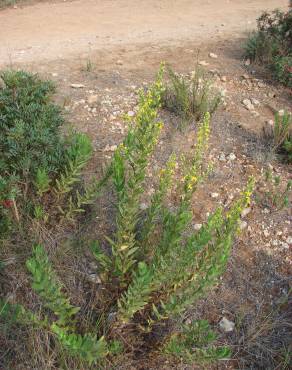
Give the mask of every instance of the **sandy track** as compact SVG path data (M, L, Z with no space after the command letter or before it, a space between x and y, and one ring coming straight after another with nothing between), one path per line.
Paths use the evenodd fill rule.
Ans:
M287 6L288 1L284 0L151 0L80 0L75 2L43 3L16 9L7 9L0 12L0 65L12 62L26 62L42 60L52 60L87 53L91 50L96 50L118 46L135 45L140 45L144 43L163 44L169 44L181 41L199 41L243 32L251 29L254 25L256 16L264 9L270 9Z

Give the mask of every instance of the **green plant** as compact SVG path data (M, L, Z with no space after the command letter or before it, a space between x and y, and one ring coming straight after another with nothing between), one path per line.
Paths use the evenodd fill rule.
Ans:
M251 34L245 46L245 56L251 60L268 66L273 71L275 78L284 84L290 87L292 86L292 64L291 60L292 40L292 10L284 12L277 10L270 13L265 12L257 19L257 31Z
M51 99L55 89L51 81L42 81L38 76L21 71L5 71L1 76L5 85L0 89L0 162L1 194L0 214L1 218L1 229L8 229L10 214L18 223L23 213L28 213L40 220L49 217L49 206L44 200L53 204L57 194L58 208L63 214L66 210L66 196L72 196L75 190L75 186L80 180L82 170L91 156L92 150L90 140L86 135L77 133L65 138L61 134L60 129L64 122L61 110ZM81 202L80 207L85 203Z
M275 114L275 122L273 130L267 131L264 132L268 140L272 142L272 150L278 153L284 160L291 164L292 160L292 117L290 113L284 112L283 116L278 113Z
M176 162L174 155L170 157L164 170L162 170L157 190L152 197L151 205L145 216L140 212L140 201L145 188L145 179L150 158L155 148L162 125L157 118L163 92L163 68L161 68L155 83L146 92L140 91L138 112L130 125L129 133L116 151L104 178L93 185L95 190L111 178L113 183L116 195L116 227L112 235L106 239L109 244L94 242L92 246L93 255L98 263L100 286L98 303L91 306L85 326L83 322L82 310L87 311L87 304L83 305L81 310L73 304L66 294L44 247L38 244L26 264L32 276L32 287L43 303L37 314L24 305L14 309L20 314L13 316L19 324L38 326L47 333L50 339L47 345L54 348L56 342L66 350L67 356L76 356L88 366L95 363L100 366L103 358L113 356L121 351L120 338L127 345L125 338L129 335L138 335L136 346L141 345L142 333L154 332L162 323L166 328L169 322L174 319L179 323L181 314L201 297L213 286L224 271L230 254L233 240L237 232L241 212L249 204L254 182L252 178L239 198L226 213L220 207L211 215L201 229L197 232L188 233L192 217L192 199L197 188L209 173L209 165L205 159L210 132L210 115L206 113L198 129L196 146L182 164ZM228 350L207 346L213 337L206 325L197 324L188 331L185 326L180 332L183 339L185 348L181 350L181 356L186 355L191 362L214 360L227 356ZM181 164L182 178L178 182L178 204L170 210L163 204L167 190L171 185L175 170ZM193 351L188 347L192 339L201 344L201 349ZM169 334L165 332L161 336L159 347L164 347ZM203 342L202 335L197 334L203 329L207 331L208 342ZM4 302L2 306L7 316L10 306ZM58 356L55 360L56 367L60 367L61 360ZM108 319L114 313L115 321Z
M275 176L271 170L267 170L265 173L265 180L268 187L268 190L261 194L257 194L258 201L265 207L272 209L280 210L285 207L289 207L290 202L289 201L289 196L291 192L292 188L292 181L288 180L283 190L282 189L282 184L280 176Z
M168 69L168 73L170 81L166 85L162 100L163 107L179 115L182 119L182 126L184 126L192 120L201 120L206 112L213 113L217 108L221 101L221 95L216 91L212 85L212 82L203 69L197 66L190 79L181 75L176 74L169 66Z
M231 354L229 347L218 347L210 345L217 339L216 334L210 328L208 321L204 320L199 320L187 325L183 325L181 331L172 335L167 341L163 348L165 353L179 358L186 362L190 363L203 364L215 362L222 359L227 359Z

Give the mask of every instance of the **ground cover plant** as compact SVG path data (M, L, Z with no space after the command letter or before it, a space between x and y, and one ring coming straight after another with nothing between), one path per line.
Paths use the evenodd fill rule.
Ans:
M265 12L257 19L257 31L250 36L245 47L245 53L246 57L253 61L258 62L269 67L272 71L276 79L288 87L292 87L292 10L285 12L277 10L271 13Z
M140 211L141 196L144 192L148 165L157 145L163 125L157 116L164 95L163 72L162 66L156 80L146 92L140 90L137 114L130 123L128 134L114 153L110 164L100 180L93 179L89 184L80 186L81 172L91 155L91 146L87 137L76 133L64 140L57 129L62 122L58 110L47 97L45 86L37 77L22 73L9 74L14 84L7 83L1 91L8 103L2 104L5 113L19 115L18 108L25 110L31 105L31 97L37 90L37 110L33 110L37 128L45 126L46 119L53 112L57 141L54 145L65 151L55 167L49 165L55 161L54 155L42 159L39 168L30 167L23 173L18 165L18 156L4 158L8 164L3 171L3 194L1 219L8 219L6 201L11 199L17 206L18 217L11 211L11 227L1 233L2 245L13 245L24 237L26 250L27 294L34 296L34 302L28 302L22 295L14 301L3 295L0 305L0 320L2 339L8 346L5 357L7 367L15 349L9 347L18 331L33 333L38 332L44 338L31 355L32 358L47 352L51 368L89 368L93 365L106 368L119 363L131 352L140 351L147 346L149 352L156 352L192 363L203 364L227 358L231 352L226 346L215 346L216 337L206 321L195 321L188 325L182 323L182 313L214 286L226 267L233 243L239 228L240 214L249 204L254 182L251 178L237 200L226 210L219 206L199 231L190 231L192 216L192 198L202 182L207 180L211 167L206 158L210 129L210 115L207 111L201 118L198 128L196 144L191 152L180 161L172 154L159 175L159 183L151 199L151 203L145 214ZM30 222L35 222L43 228L54 230L59 222L66 228L66 223L79 222L80 213L101 194L106 183L111 183L115 193L115 228L111 234L106 236L107 243L103 244L96 240L88 240L91 256L95 260L98 283L94 285L98 298L93 306L75 304L62 283L51 256L50 247L45 238L41 238L34 228L24 228ZM9 149L10 132L19 123L10 119L10 115L1 114L5 146ZM164 201L172 187L175 178L179 178L177 189L177 202L170 207ZM30 155L45 147L40 144L36 149L33 141L24 153ZM21 82L24 78L31 82L34 87L28 95ZM1 281L5 279L6 261L1 264ZM81 292L85 300L89 292L84 285ZM23 121L21 133L25 132L26 121ZM16 189L8 198L7 190ZM13 187L4 181L13 179ZM16 105L15 97L21 100ZM37 119L39 112L44 115Z
M167 69L169 80L165 85L165 89L163 93L162 102L163 107L177 114L181 119L180 127L183 128L193 120L197 121L201 120L206 113L213 114L218 107L221 101L221 95L214 87L212 81L205 71L201 67L197 65L190 78L176 73L169 67Z

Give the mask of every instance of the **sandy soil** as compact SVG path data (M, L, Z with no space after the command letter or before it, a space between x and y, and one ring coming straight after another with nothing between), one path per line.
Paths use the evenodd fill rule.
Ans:
M254 27L256 17L260 14L263 9L272 9L287 6L287 0L197 0L97 0L79 0L71 2L59 2L37 3L32 6L19 7L15 9L7 9L0 12L0 66L6 63L51 60L89 52L90 50L111 49L118 46L136 45L139 49L144 42L158 45L177 43L181 41L201 41L220 38L248 31Z
M94 147L94 157L87 170L86 177L101 176L102 169L112 156L112 148L121 142L128 128L121 114L136 110L137 98L136 90L152 81L161 60L169 62L177 72L188 73L194 69L197 62L204 60L217 88L225 91L225 105L220 107L213 118L210 154L215 170L207 184L200 189L194 199L194 223L203 223L218 203L228 206L251 174L258 179L256 194L261 200L269 189L263 175L268 168L281 177L281 190L292 176L290 168L271 157L260 136L264 124L273 118L275 111L282 109L292 110L291 91L274 83L269 74L258 66L245 65L242 55L242 47L247 32L255 27L255 18L265 9L284 8L288 2L283 0L217 0L213 1L193 0L84 0L69 2L49 2L0 11L0 67L8 64L36 72L55 81L58 93L56 99L65 109L68 120L79 130L85 132L91 137ZM265 328L264 316L277 306L279 299L287 294L291 286L291 231L292 209L277 210L254 198L249 215L244 216L245 228L235 244L228 268L217 288L213 289L208 297L187 313L185 318L207 318L216 328L223 315L236 323L236 330L230 334L223 334L221 339L232 347L234 354L232 360L213 369L268 369L267 364L256 356L265 356L264 346L268 347L278 339ZM155 168L160 168L171 152L187 152L195 141L195 125L190 126L184 134L177 130L178 118L164 111L162 117L165 124L157 154L151 166L143 203L147 204L155 179ZM80 239L86 235L93 235L98 239L112 228L112 201L105 197L100 200L93 211L103 220L85 226L80 230ZM59 269L59 273L75 303L83 305L78 279L72 282L72 275ZM12 268L5 292L13 292L16 285L26 291L27 280L19 272L23 266L19 264L18 269ZM187 369L168 363L149 364L149 357L132 364L134 369ZM88 262L79 258L78 267L66 259L66 267L80 271L85 276L89 273ZM246 98L259 100L254 112L247 110L241 102ZM31 369L30 364L22 366L22 360L17 359L16 369ZM62 248L62 238L54 236L55 245ZM72 88L71 83L82 84L81 89ZM210 197L213 192L220 194L217 200ZM51 256L61 266L57 253ZM216 59L208 57L210 52L218 54ZM25 360L26 354L20 351Z

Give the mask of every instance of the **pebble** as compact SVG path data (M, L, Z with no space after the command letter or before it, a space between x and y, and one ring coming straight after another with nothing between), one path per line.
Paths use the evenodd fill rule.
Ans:
M241 213L241 217L244 218L251 212L251 208L249 207L244 209L243 209Z
M250 99L244 99L242 102L242 103L245 107L247 110L254 110L254 106L251 101Z
M112 151L112 152L116 150L117 149L117 145L111 145L113 146L107 145L106 146L103 150L104 151Z
M219 325L220 329L227 333L233 331L235 327L235 323L229 320L225 317L224 317L220 320Z
M292 236L289 236L286 240L289 245L292 245Z
M218 55L214 53L209 53L209 57L215 59L219 58L218 57Z
M96 284L101 284L101 280L99 276L97 274L93 273L92 273L88 275L90 281Z
M251 100L252 104L256 106L260 106L260 102L256 99L255 98L251 98Z
M219 156L219 161L223 161L222 162L226 161L226 157L224 153L221 153Z
M269 231L266 229L264 229L263 233L266 238L270 235Z
M240 220L239 225L240 230L242 230L246 229L248 225L246 221L241 221Z
M194 230L198 231L202 228L202 224L199 223L194 225Z
M210 64L203 60L201 61L199 61L199 65L202 66L207 66Z
M70 85L72 89L73 88L78 89L80 88L84 88L85 86L86 85L75 83L74 83Z
M117 60L116 63L118 65L123 65L123 62L121 60Z
M221 80L222 82L226 82L227 81L227 77L225 76L221 76Z
M149 206L145 203L141 203L140 205L140 209L143 211L147 209L148 207Z
M236 155L234 153L230 153L228 157L228 158L230 161L234 161L236 159Z
M215 193L211 193L210 195L212 199L213 198L214 199L219 197L219 193L213 192Z
M89 95L87 99L88 104L91 105L95 104L98 100L98 96L96 95Z
M284 116L285 112L284 109L282 109L278 111L278 115L281 117Z
M246 59L246 61L244 63L245 66L249 66L251 63L250 59Z
M135 112L134 111L130 111L127 113L129 117L131 117L135 116Z

